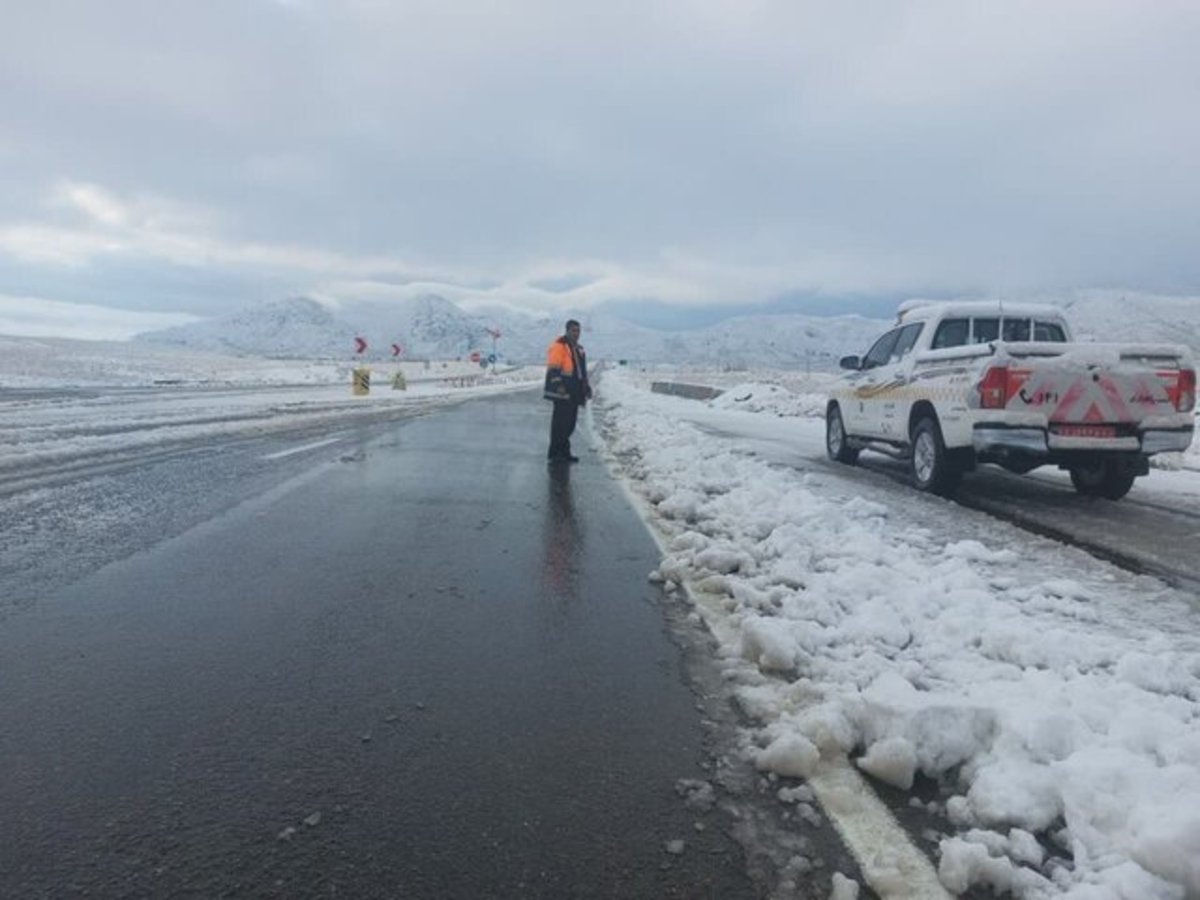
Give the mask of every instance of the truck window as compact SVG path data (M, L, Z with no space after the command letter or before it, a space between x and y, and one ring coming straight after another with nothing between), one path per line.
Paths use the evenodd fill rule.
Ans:
M865 356L862 363L862 369L869 369L886 364L889 360L894 347L902 329L893 329L878 339Z
M1020 342L1030 340L1030 323L1028 319L1020 319L1004 318L1002 327L1003 337L1004 341Z
M900 329L897 340L891 352L890 362L894 363L900 361L913 347L923 327L923 323L913 323Z
M1066 342L1066 337L1065 332L1061 324L1052 322L1035 321L1034 326L1034 341L1061 342Z
M1000 330L1000 318L992 317L990 318L974 318L973 323L973 331L971 343L977 344L988 343L998 339Z
M970 319L962 318L960 319L944 319L937 327L932 344L932 349L937 349L961 346L968 342Z

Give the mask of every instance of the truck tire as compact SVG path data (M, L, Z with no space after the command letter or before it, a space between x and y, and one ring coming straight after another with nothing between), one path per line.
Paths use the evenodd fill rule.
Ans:
M845 464L855 464L859 455L859 450L850 446L845 430L839 407L835 403L827 409L826 421L826 447L828 457L833 461Z
M1091 464L1072 466L1069 471L1072 484L1078 493L1085 496L1100 497L1112 500L1118 500L1127 494L1133 485L1135 478L1133 472L1116 464L1110 460L1099 460Z
M957 489L963 474L962 468L945 447L939 426L935 418L925 417L918 421L911 434L911 471L913 484L918 490L946 497L952 496Z

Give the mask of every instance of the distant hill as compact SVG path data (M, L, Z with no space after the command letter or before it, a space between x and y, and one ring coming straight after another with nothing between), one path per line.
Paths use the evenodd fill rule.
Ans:
M475 350L490 354L494 342L488 328L502 333L494 345L501 356L510 362L540 362L550 341L563 332L561 318L537 317L499 309L471 315L440 296L430 294L389 304L362 304L337 314L313 299L295 298L261 304L225 317L139 334L135 341L202 351L283 358L342 359L352 358L355 335L367 340L366 360L390 358L392 343L402 344L405 358L459 358ZM839 355L861 351L888 323L856 316L820 317L793 315L731 319L705 329L670 333L642 327L608 314L580 314L585 327L582 342L593 359L615 359L672 364L833 368Z
M468 313L439 295L428 294L389 303L361 303L336 312L310 298L294 298L259 305L226 317L142 334L136 340L197 350L279 358L347 360L353 358L354 336L361 335L369 344L364 360L389 359L393 342L403 345L405 359L448 359L464 357L476 350L488 354L494 344L488 328L502 332L494 345L500 357L513 363L540 363L548 344L563 330L561 317L534 316L499 308ZM584 326L583 343L593 359L742 368L803 368L833 370L840 356L863 352L890 322L853 315L828 317L793 314L732 318L703 329L667 332L640 326L603 312L579 314ZM1111 291L1090 291L1061 296L1027 296L1007 298L1061 304L1078 335L1101 341L1181 342L1200 354L1200 298L1168 297Z
M668 343L689 358L700 358L744 368L781 368L802 367L814 370L834 370L840 357L852 353L862 353L892 323L855 315L824 317L784 314L732 318L700 331L681 333L668 338Z
M452 358L466 355L472 351L490 346L490 336L486 334L487 322L467 314L453 303L435 294L426 294L386 305L361 306L344 314L356 329L379 354L390 354L392 342L400 344L408 357Z
M1117 291L1091 291L1064 302L1066 314L1076 333L1100 341L1130 340L1184 344L1200 356L1200 297L1169 297Z
M133 339L140 342L178 347L196 351L284 358L330 358L352 345L355 334L353 326L336 318L328 308L314 300L299 297L257 305L226 316L139 334Z

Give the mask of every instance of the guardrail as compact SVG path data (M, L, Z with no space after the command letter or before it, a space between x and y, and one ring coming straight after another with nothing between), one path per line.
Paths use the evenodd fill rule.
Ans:
M721 395L724 391L720 389L708 386L687 384L671 382L652 382L651 387L652 392L661 393L699 400L708 400Z

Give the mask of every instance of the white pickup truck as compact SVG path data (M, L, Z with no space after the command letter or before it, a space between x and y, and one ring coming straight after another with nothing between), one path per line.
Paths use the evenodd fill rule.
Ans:
M1053 306L993 302L909 303L901 305L897 323L871 346L864 357L848 356L840 360L845 371L831 395L826 409L826 447L831 460L852 464L864 448L909 460L916 488L945 496L954 493L964 473L981 463L993 463L1020 474L1047 463L1068 471L1077 492L1117 500L1148 470L1148 458L1159 452L1185 450L1193 439L1197 376L1187 348L1171 345L1074 343L1062 313Z

